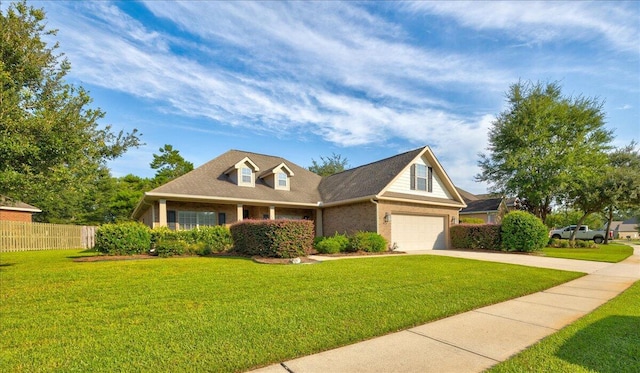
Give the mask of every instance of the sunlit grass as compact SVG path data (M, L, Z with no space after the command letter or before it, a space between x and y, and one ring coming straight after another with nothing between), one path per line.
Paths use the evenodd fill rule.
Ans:
M498 365L489 371L493 373L514 372L585 372L635 373L640 371L640 282L636 282L631 288L593 312L529 348L509 360Z
M544 248L543 253L548 257L565 258L583 260L615 263L623 260L633 254L633 248L627 245L618 243L610 243L606 245L602 244L597 246L597 248Z
M83 263L73 262L71 257L79 255L78 251L0 253L0 366L5 371L240 371L355 342L544 289L581 276L577 273L434 256L407 256L335 261L309 265L267 265L240 258L182 258Z

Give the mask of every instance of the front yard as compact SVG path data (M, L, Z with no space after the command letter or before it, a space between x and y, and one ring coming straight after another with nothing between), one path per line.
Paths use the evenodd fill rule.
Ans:
M640 309L638 301L640 300L640 282L637 282L620 295L591 313L527 349L519 354L488 371L492 373L521 372L597 372L633 373L640 372Z
M581 276L577 273L433 256L409 256L344 260L307 265L274 265L258 264L246 259L204 257L73 263L71 256L86 255L73 250L0 254L0 365L6 371L241 371L344 345L544 289Z
M551 257L572 259L615 263L622 261L633 254L633 247L619 243L610 243L606 245L602 244L597 246L597 248L555 248L547 247L543 249L544 256Z

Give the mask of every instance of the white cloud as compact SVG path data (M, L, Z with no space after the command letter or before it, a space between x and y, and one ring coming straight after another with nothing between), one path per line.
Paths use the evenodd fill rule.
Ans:
M640 32L640 24L637 18L638 3L630 2L542 1L493 1L478 2L462 1L449 2L441 1L408 3L407 8L414 12L441 15L452 17L465 26L480 30L504 30L521 40L537 43L541 43L556 40L573 40L590 41L602 38L602 46L627 52L638 53L640 46L637 39Z

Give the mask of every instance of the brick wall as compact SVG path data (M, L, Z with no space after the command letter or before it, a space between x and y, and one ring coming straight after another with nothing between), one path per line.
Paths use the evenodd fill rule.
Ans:
M376 232L376 204L369 202L359 203L341 206L331 207L323 209L323 236L330 236L336 233L342 234L346 232L348 234L358 231L369 231Z
M30 222L32 222L32 213L30 212L19 211L5 210L0 210L0 220L7 221Z

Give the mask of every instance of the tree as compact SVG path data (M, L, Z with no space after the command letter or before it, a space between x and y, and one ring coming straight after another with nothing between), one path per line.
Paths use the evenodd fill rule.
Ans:
M46 30L45 11L28 6L25 1L9 5L5 12L0 13L0 29L2 33L0 40L0 160L0 193L34 204L43 209L43 214L35 215L44 220L59 219L76 221L84 199L108 171L105 161L120 157L128 148L139 146L139 139L135 129L130 133L113 133L110 126L101 126L98 122L105 114L99 109L88 108L92 101L89 95L83 88L66 83L64 79L70 68L70 62L56 51L58 44L49 47L42 39L56 34L56 30Z
M150 167L157 170L154 180L154 185L160 185L192 171L194 167L192 163L187 161L180 155L178 150L173 149L172 145L165 144L164 147L159 149L160 153L159 155L155 154L153 156L153 161L150 163Z
M551 209L552 203L566 197L568 191L578 188L582 180L591 177L606 159L602 156L609 148L613 133L604 128L604 116L601 103L595 99L580 97L563 97L559 83L540 84L518 82L512 85L507 96L508 108L497 116L490 129L488 154L480 154L479 166L482 172L476 176L476 181L489 182L491 191L502 194L519 196L524 208L544 220Z
M636 143L633 142L625 147L616 150L609 154L609 163L607 169L607 173L602 180L602 197L605 211L608 217L607 228L609 232L615 211L631 211L631 214L640 207L640 150L636 149ZM608 234L604 242L608 244Z
M308 167L309 170L321 176L329 176L343 171L348 167L348 159L343 157L339 154L332 153L332 155L326 157L320 156L321 164L312 159L312 165Z
M569 225L575 225L579 221L583 214L582 211L571 209L564 209L564 208L559 211L553 212L546 216L545 225L549 228L558 228L565 227ZM592 228L598 228L603 226L604 220L603 216L597 213L589 215L582 223Z

